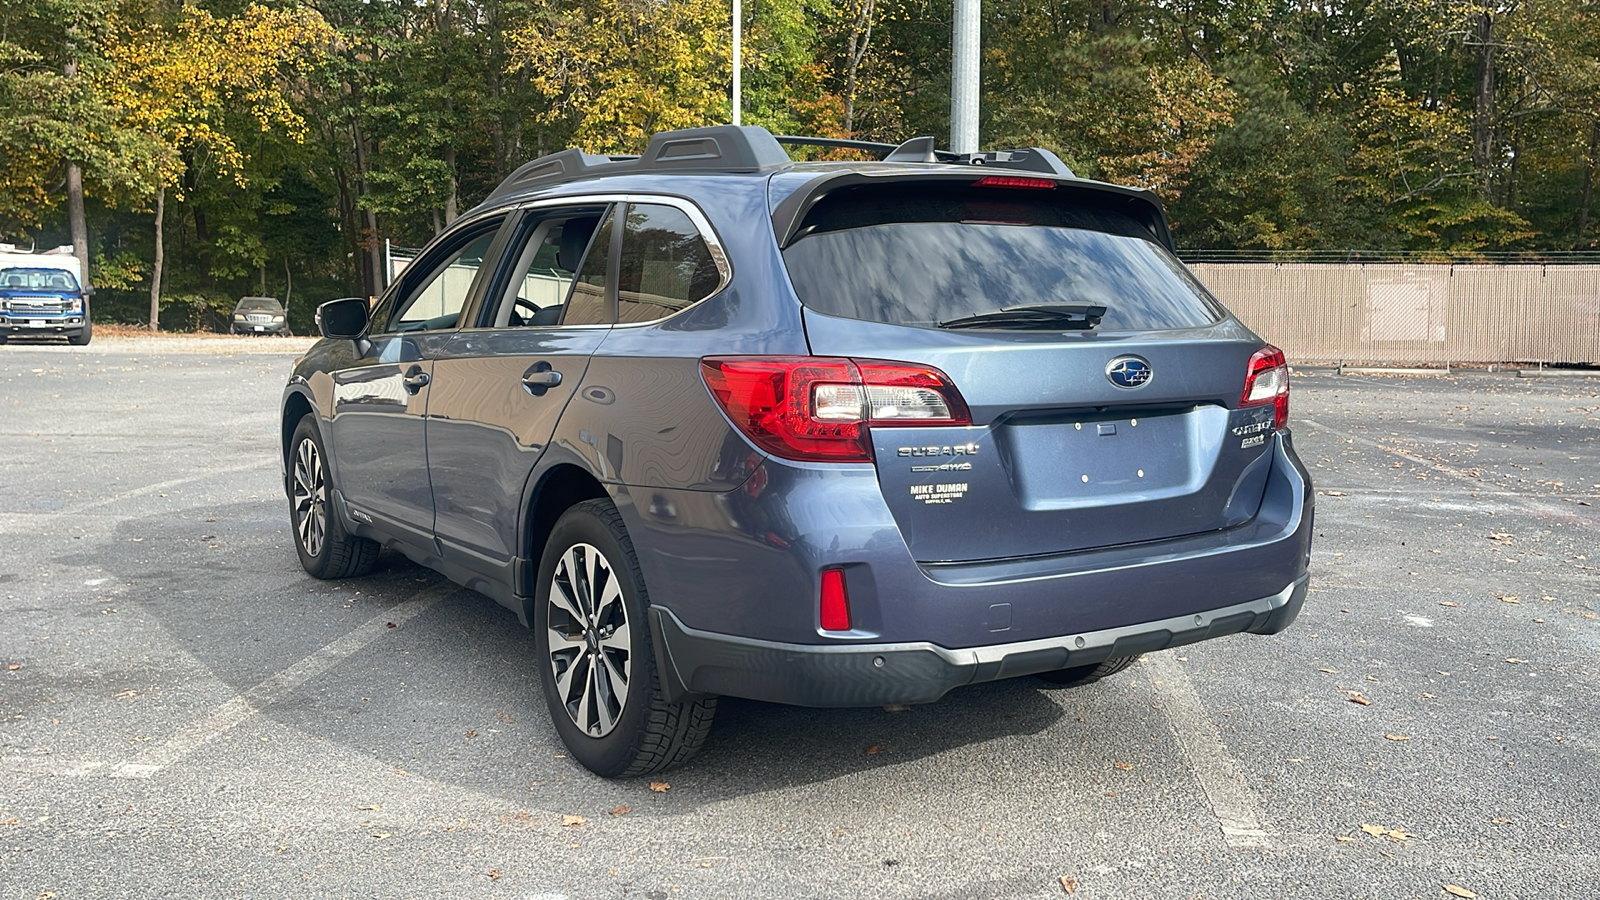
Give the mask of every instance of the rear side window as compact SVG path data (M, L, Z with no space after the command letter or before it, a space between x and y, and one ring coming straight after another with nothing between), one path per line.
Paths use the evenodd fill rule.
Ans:
M1217 322L1223 314L1220 306L1165 248L1156 243L1146 224L1118 198L1100 202L1079 192L931 186L924 183L909 191L906 186L875 186L842 191L813 206L783 257L796 292L805 305L825 314L883 323L933 328L944 322L1013 307L1058 304L1104 306L1107 310L1098 331L1145 331L1197 327Z
M621 251L617 302L619 323L648 322L667 317L709 296L721 283L721 274L706 242L690 218L680 210L670 206L650 204L631 204L628 209Z

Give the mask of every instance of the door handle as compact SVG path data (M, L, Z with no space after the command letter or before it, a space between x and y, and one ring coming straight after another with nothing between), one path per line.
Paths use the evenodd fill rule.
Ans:
M406 391L411 394L415 394L430 383L431 379L427 373L421 371L419 367L413 366L402 378L402 383Z
M533 365L522 377L522 385L533 395L540 396L550 387L558 386L562 381L561 373L552 369L550 363L542 361Z

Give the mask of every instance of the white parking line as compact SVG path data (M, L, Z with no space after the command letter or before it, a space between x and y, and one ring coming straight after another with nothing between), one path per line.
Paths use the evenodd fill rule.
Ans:
M1169 650L1145 656L1143 665L1162 698L1169 725L1217 820L1226 843L1232 848L1259 848L1272 846L1275 837L1266 830L1259 800L1239 771L1237 763L1228 753L1218 731L1201 702L1189 677Z
M217 708L208 715L145 754L136 761L121 763L106 773L115 777L132 778L150 777L240 724L261 709L283 699L303 685L329 670L381 636L391 627L401 625L425 611L440 599L457 589L452 585L431 588L377 615L288 668L281 671Z

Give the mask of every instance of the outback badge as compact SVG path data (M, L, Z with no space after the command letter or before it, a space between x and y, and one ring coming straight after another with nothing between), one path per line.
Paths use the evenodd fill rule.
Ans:
M1105 371L1107 379L1116 386L1129 389L1141 387L1151 380L1153 373L1149 363L1139 356L1118 356L1108 364Z

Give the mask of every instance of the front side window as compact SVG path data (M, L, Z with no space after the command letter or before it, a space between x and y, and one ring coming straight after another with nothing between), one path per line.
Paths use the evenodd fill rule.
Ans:
M721 273L707 243L687 214L675 207L652 204L631 204L628 209L621 251L617 302L619 323L649 322L669 316L709 296L721 284Z
M399 332L440 330L454 328L483 267L484 259L501 223L496 220L475 227L461 236L457 250L446 251L445 259L413 287L407 286L386 323L375 321L373 330Z

